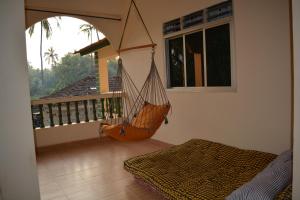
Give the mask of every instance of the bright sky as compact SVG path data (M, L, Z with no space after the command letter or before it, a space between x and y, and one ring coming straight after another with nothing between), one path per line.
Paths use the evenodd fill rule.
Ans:
M66 54L70 52L71 53L82 48L91 44L91 39L84 33L80 32L79 28L81 24L87 24L87 22L76 18L68 17L61 17L60 24L60 28L57 28L55 19L51 18L48 19L51 25L52 31L52 35L50 39L46 39L45 32L43 32L43 54L51 47L53 47L54 51L58 54L59 60ZM27 28L26 32L27 60L34 68L40 68L40 23L35 24L35 29L33 34L30 38ZM93 32L92 38L94 43L98 40L95 32ZM51 68L51 65L46 62L44 57L44 68ZM99 32L100 40L106 36Z

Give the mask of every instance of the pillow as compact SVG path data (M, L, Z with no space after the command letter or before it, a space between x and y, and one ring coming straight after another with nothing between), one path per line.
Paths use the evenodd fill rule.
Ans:
M279 192L281 192L285 187L291 183L292 175L292 151L288 150L281 154L275 159L262 171L255 176L252 180L238 188L238 189L232 192L226 199L227 200L273 200Z
M287 151L282 152L278 157L271 162L270 163L267 167L267 168L272 167L275 165L277 165L283 163L292 159L292 152L291 150L287 150Z
M132 126L134 126L138 128L147 128L155 130L160 126L168 112L170 108L170 105L166 104L167 105L154 105L146 102L141 109L137 115L133 118L132 122Z

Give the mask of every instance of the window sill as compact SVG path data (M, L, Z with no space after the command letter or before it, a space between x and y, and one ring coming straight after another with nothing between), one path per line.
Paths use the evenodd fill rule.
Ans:
M230 86L232 87L179 87L167 88L166 91L169 92L187 92L204 93L216 93L227 92L236 93L237 91L236 87Z

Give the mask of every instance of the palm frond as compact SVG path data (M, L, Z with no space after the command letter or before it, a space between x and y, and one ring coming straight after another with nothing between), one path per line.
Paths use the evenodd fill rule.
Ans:
M81 24L79 28L80 28L80 31L86 34L87 34L88 38L90 38L92 34L93 29L94 29L93 25L89 24Z
M47 64L53 63L51 64L56 64L58 60L58 55L53 48L54 47L50 47L47 51L47 52L44 53L45 60L49 63Z
M55 17L56 22L56 26L60 29L61 28L60 24L61 16L57 16L59 17Z
M52 29L50 24L48 20L46 19L41 21L43 22L42 23L43 29L46 33L46 37L47 39L51 37L52 33Z
M52 30L50 22L49 23L48 19L43 19L41 22L42 25L44 30L46 31L46 37L47 39L51 37L52 33ZM61 16L56 17L54 18L56 21L56 25L59 29L60 28L60 24ZM30 30L28 32L30 36L32 36L34 32L35 28L35 25L33 25L28 29Z
M35 25L32 25L29 29L28 34L29 32L30 37L33 35L35 27Z

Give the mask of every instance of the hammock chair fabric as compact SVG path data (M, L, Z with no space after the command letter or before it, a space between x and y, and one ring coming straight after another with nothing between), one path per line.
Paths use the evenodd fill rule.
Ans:
M133 82L124 68L120 59L119 64L118 76L121 80L122 89L122 93L117 92L113 95L113 99L122 98L123 109L122 110L123 114L122 118L115 119L111 119L109 123L105 124L102 124L101 131L107 135L120 141L133 141L146 139L152 137L164 120L167 124L167 115L170 109L170 104L158 73L153 57L150 71L146 80L139 94ZM121 97L119 96L125 93L125 97Z
M154 48L156 45L153 41L134 0L131 0L120 42L118 51L119 53L123 51L141 48L152 47L152 55L150 71L144 84L140 92L139 92L123 65L121 58L118 61L118 69L117 78L121 83L121 91L113 91L113 97L109 105L112 111L112 106L121 101L121 105L122 115L112 114L109 115L108 123L101 124L101 132L111 137L120 141L130 141L141 140L149 138L154 134L163 122L167 123L167 115L171 107L154 61ZM134 6L152 44L138 46L125 49L121 49L124 33L127 25L128 19L132 6Z

